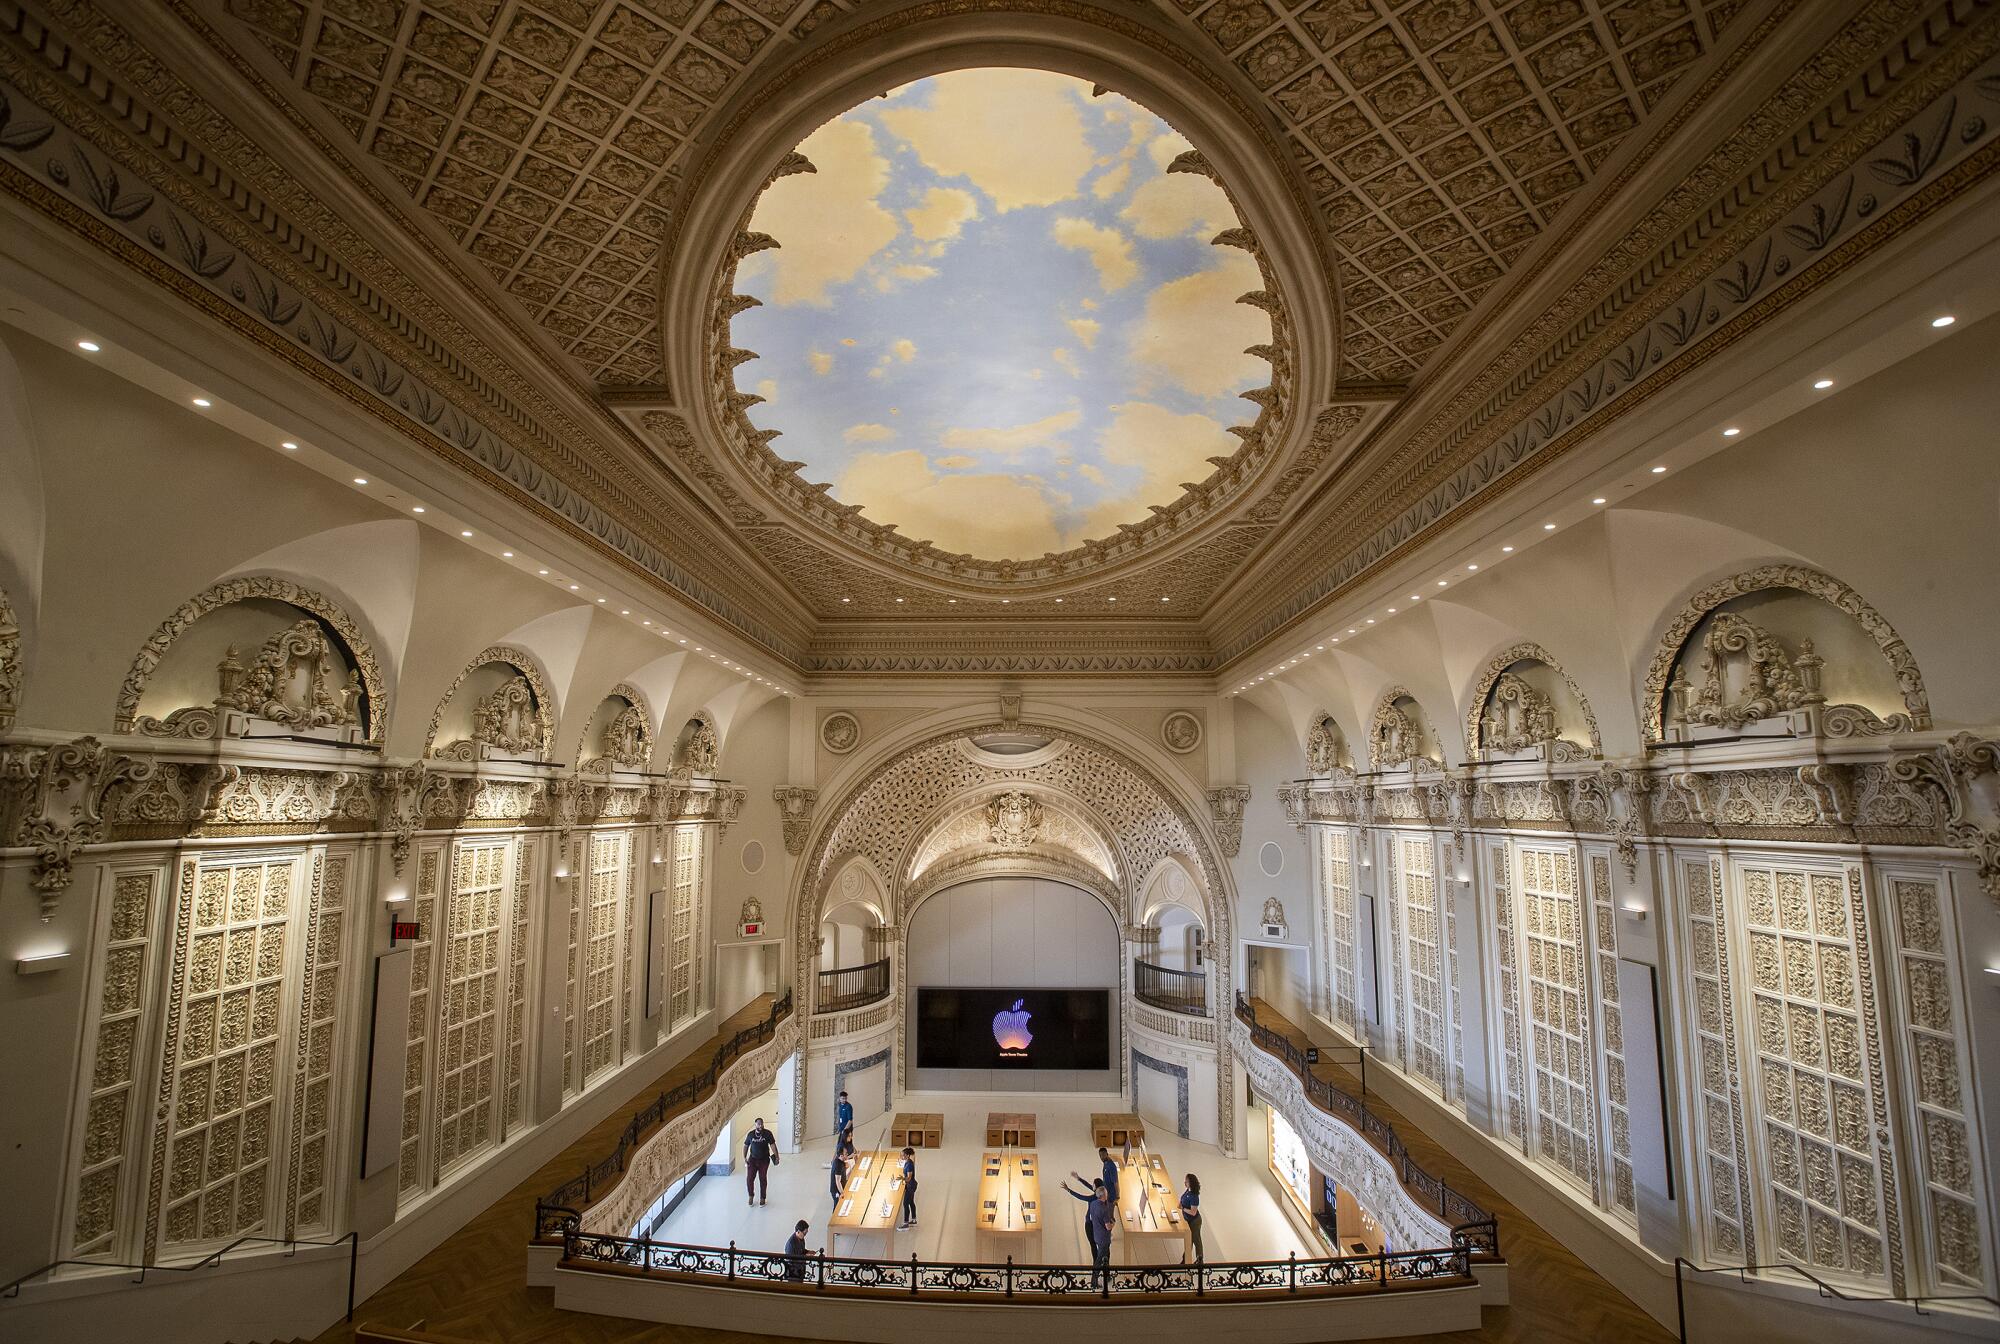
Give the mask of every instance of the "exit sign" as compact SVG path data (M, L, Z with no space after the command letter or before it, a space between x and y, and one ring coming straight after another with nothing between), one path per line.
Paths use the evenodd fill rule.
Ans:
M748 922L739 925L739 936L746 938L756 937L762 934L763 926L761 922Z
M417 941L421 936L421 929L419 923L412 921L393 921L391 929L391 947L402 941Z

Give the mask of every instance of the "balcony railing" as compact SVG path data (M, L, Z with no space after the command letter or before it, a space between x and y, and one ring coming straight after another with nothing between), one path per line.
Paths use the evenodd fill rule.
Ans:
M575 1231L586 1208L621 1180L632 1153L674 1115L713 1093L721 1076L739 1056L768 1042L793 1006L793 992L788 989L771 1005L767 1017L742 1029L718 1047L705 1070L658 1094L654 1100L633 1114L613 1151L537 1201L532 1241L553 1240L567 1230Z
M1134 960L1134 992L1139 1001L1168 1011L1204 1017L1207 1012L1206 989L1207 981L1206 972L1174 969L1139 960Z
M1494 1216L1417 1164L1392 1126L1358 1099L1316 1076L1303 1051L1284 1035L1261 1024L1246 996L1239 991L1234 1002L1237 1017L1245 1024L1256 1047L1280 1060L1297 1076L1310 1103L1341 1120L1366 1139L1390 1161L1403 1185L1419 1203L1437 1210L1439 1217L1452 1227L1453 1244L1468 1244L1475 1258L1500 1256L1497 1221Z
M885 959L859 966L818 972L815 1012L825 1013L846 1011L880 1001L888 997L890 990L889 960Z

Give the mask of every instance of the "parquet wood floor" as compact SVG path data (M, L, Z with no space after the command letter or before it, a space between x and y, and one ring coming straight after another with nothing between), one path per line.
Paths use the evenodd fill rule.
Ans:
M356 1309L357 1321L468 1344L534 1344L556 1340L590 1344L751 1344L771 1337L727 1331L656 1325L556 1310L549 1289L528 1289L524 1282L525 1247L535 1198L614 1145L630 1109L622 1108ZM1371 1094L1368 1104L1393 1122L1418 1161L1500 1216L1513 1305L1486 1311L1482 1330L1428 1337L1447 1344L1469 1341L1618 1344L1664 1344L1672 1338L1631 1302L1411 1123ZM635 1092L635 1103L660 1086L670 1086L701 1068L720 1041L768 1011L768 997L747 1006L720 1027L717 1040L701 1046L654 1083ZM1257 1004L1259 1019L1304 1045L1307 1037L1267 1005ZM321 1335L315 1344L354 1344L356 1328L339 1324ZM1357 1085L1343 1068L1323 1062L1322 1076L1350 1090Z

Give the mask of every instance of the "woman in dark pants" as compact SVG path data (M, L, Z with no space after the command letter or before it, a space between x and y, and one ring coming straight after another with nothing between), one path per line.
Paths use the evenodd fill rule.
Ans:
M1197 1176L1190 1172L1185 1176L1185 1188L1179 1199L1179 1205L1191 1239L1195 1262L1199 1265L1205 1259L1202 1237L1202 1217L1199 1210L1200 1184Z
M900 1228L913 1227L917 1222L916 1199L917 1181L913 1147L902 1148L902 1203Z

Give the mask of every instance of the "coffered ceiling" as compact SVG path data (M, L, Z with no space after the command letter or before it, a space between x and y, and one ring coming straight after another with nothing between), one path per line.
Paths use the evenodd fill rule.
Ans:
M249 285L192 254L175 285L216 292L210 308L246 331L276 332L310 376L368 388L373 412L625 567L657 582L805 672L1202 671L1241 657L1564 452L1614 398L1649 394L1756 323L1759 299L1819 283L1892 231L1841 212L1812 194L1919 128L1915 119L2000 45L1989 13L1947 0L1820 6L1793 0L916 0L165 0L158 6L9 4L1 47L18 117L42 116L97 146L262 268ZM1196 155L1176 169L1213 174L1255 226L1230 234L1264 266L1275 329L1299 328L1253 438L1180 500L1104 542L1018 566L942 554L854 517L760 442L746 452L727 378L689 388L676 360L708 370L735 357L714 311L747 239L699 279L707 309L669 323L682 232L727 151L817 63L851 66L914 31L970 21L1021 34L1062 27L1103 33L1101 69L1141 55L1229 125L1174 124L1193 143L1232 146L1235 176ZM1796 253L1693 310L1658 343L1628 344L1762 240ZM127 223L70 177L31 191L17 173L4 181L82 235ZM289 283L322 307L302 317L267 296ZM90 53L87 77L60 78L59 44ZM1914 220L1944 198L1915 192L1894 206ZM367 356L333 358L345 334L379 341ZM1939 159L1935 154L1897 181L1912 192ZM331 287L320 254L347 268ZM1320 301L1318 324L1292 311Z

